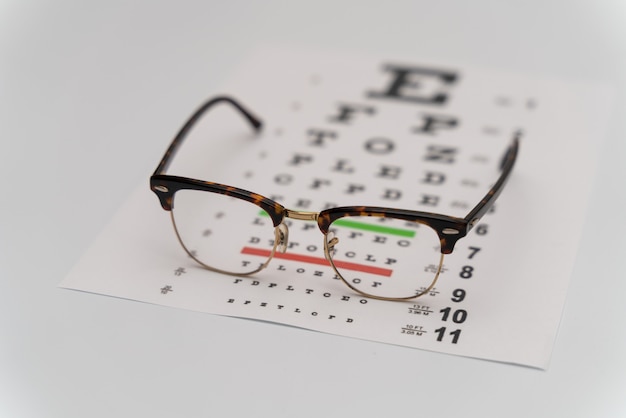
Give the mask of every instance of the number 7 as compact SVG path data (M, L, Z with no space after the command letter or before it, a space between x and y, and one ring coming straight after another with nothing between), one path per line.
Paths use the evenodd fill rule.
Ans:
M480 250L481 252L481 248L477 247L473 247L472 246L468 247L470 251L470 256L469 254L468 259L472 259Z

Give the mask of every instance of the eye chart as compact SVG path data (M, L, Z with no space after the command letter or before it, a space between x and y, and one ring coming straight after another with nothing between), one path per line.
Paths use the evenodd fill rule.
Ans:
M203 270L179 245L167 213L145 181L66 278L63 287L209 313L257 319L374 341L547 369L562 312L593 177L596 148L602 138L609 107L609 94L599 87L446 64L413 58L348 56L324 52L265 48L248 57L222 91L236 98L264 122L263 131L257 135L231 106L221 104L209 112L183 143L167 173L235 186L271 198L291 210L315 212L338 206L380 206L464 217L482 198L498 178L501 158L516 133L522 133L518 158L508 183L494 206L444 260L436 286L418 299L400 302L381 301L361 296L340 281L324 256L324 237L314 221L286 219L289 236L284 253L277 252L264 270L245 278ZM411 238L421 226L379 218L365 225L345 220L338 256L352 271L391 275L400 257L410 257ZM271 252L274 238L271 220L260 211L243 216L215 213L216 222L225 215L233 232L231 245L251 264L263 262ZM164 149L184 120L172 120L172 129L159 144ZM419 265L425 272L438 268L434 263ZM190 114L201 103L189 103ZM358 283L358 273L348 279Z

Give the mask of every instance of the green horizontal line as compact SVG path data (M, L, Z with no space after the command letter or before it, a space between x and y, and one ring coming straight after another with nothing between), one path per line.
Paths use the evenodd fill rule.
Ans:
M405 237L411 237L411 238L415 236L415 231L396 228L381 225L377 225L355 221L348 220L344 219L338 219L331 224L335 225L355 229L381 233L385 234L394 235Z
M343 219L338 219L331 224L334 225L354 229L380 233L384 234L400 236L413 238L415 235L415 231L390 227L381 225L377 225L355 221ZM259 216L270 217L265 211L260 211Z

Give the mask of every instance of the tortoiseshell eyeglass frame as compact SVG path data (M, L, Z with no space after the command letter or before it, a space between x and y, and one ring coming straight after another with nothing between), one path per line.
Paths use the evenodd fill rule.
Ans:
M491 208L503 189L514 166L518 153L520 133L516 132L500 164L501 175L485 196L464 218L454 217L440 214L410 210L370 206L351 206L331 208L318 212L312 212L287 209L277 202L255 193L232 186L189 178L169 175L165 173L177 151L189 132L200 118L216 104L223 103L232 105L250 124L257 133L262 129L262 122L232 97L220 96L206 101L191 117L174 138L150 179L150 188L158 197L163 209L171 212L174 195L178 190L189 189L221 194L250 202L259 207L269 214L275 228L279 227L285 218L316 221L320 230L325 236L329 233L330 225L339 218L361 216L391 218L424 224L435 230L440 240L442 256L452 252L457 241L466 236L478 222ZM387 300L407 300L422 296L426 291L408 297L398 298L381 297L365 293L355 288L342 277L330 260L328 252L328 241L325 239L325 251L331 265L346 284L355 291L368 297ZM280 239L278 231L277 238L273 254ZM267 265L267 261L262 267L250 274L257 272ZM196 260L205 267L210 268L200 261Z

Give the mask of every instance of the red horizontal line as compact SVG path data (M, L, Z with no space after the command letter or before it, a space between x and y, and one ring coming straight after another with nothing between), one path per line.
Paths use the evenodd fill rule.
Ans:
M392 270L355 263L334 260L334 263L337 268L363 272L388 277L392 275ZM311 264L324 265L328 266L329 262L324 258L298 254L290 253L285 253L275 252L274 257L275 258L302 262ZM266 257L270 256L271 252L270 250L248 247L244 247L241 251L242 254L254 255Z

